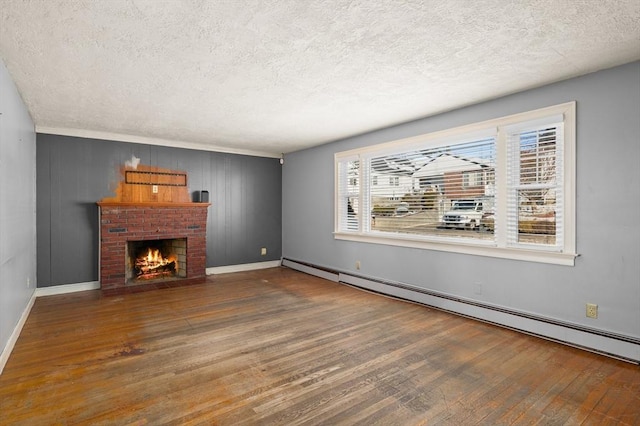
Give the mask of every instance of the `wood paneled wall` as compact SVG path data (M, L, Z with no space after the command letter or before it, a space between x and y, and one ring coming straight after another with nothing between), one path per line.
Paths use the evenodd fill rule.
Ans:
M96 202L104 198L113 197L120 178L120 168L134 156L140 159L140 164L187 172L189 191L208 190L210 194L207 228L207 267L231 265L276 260L281 258L281 174L282 167L276 159L148 145L42 134L37 134L37 235L38 287L98 281L98 209ZM261 247L267 247L267 256L261 256Z

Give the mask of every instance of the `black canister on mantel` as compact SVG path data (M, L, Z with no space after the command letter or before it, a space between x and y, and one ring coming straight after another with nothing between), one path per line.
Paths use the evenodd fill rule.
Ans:
M195 202L204 203L208 203L209 201L209 191L205 190L198 190L200 191L195 191L193 195L193 201Z

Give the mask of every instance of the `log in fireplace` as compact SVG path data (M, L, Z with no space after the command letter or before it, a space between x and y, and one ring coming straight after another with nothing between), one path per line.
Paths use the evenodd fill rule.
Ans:
M175 239L148 240L138 241L128 241L127 243L125 259L128 261L125 270L128 283L142 282L143 281L147 282L158 279L186 278L186 266L187 262L186 253L186 238L179 238Z
M171 170L139 165L134 171L126 166L121 170L124 178L119 184L115 197L104 199L98 202L100 213L100 282L103 293L116 293L200 282L206 279L206 239L207 207L211 204L190 202L185 173Z

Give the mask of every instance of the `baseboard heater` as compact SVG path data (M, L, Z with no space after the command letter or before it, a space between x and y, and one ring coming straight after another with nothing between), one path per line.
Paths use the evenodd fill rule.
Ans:
M592 352L640 365L640 339L587 327L479 302L429 290L409 284L370 277L289 258L283 258L281 265L315 276L399 299L416 303L488 323Z

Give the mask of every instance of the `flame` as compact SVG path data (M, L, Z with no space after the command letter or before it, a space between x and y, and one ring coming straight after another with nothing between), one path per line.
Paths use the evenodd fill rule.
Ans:
M153 268L165 265L169 263L167 259L163 258L159 250L150 248L145 256L142 258L146 266Z
M150 249L149 249L146 257L147 261L148 264L152 265L156 264L161 265L165 264L165 260L164 259L161 255L159 250L155 249L154 250Z
M178 268L177 256L172 255L168 258L164 258L160 251L161 250L149 248L146 254L136 259L136 268L140 271L139 276L152 275L157 272L160 273L167 272L161 268L158 272L158 269L173 262L174 264L174 271L177 272Z

